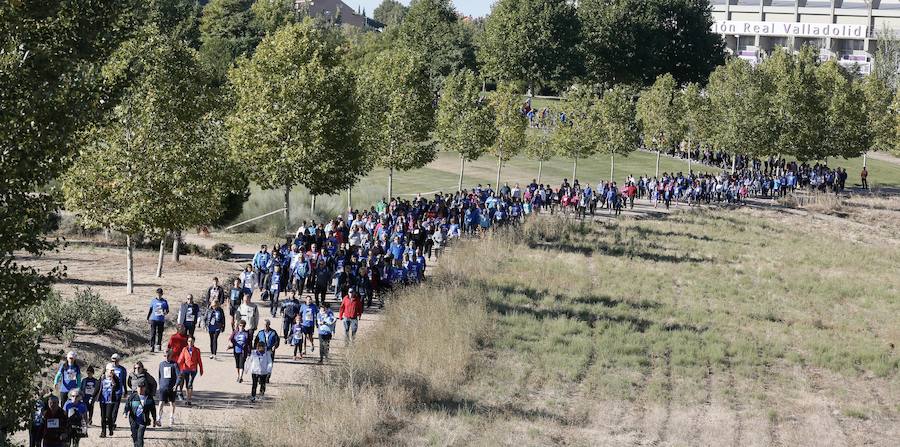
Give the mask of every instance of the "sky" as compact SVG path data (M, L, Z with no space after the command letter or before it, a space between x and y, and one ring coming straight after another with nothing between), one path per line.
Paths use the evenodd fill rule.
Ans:
M486 16L490 11L490 6L494 0L453 0L452 2L460 13L464 15L470 15L476 17ZM365 9L368 15L371 17L375 8L383 1L381 0L342 0L349 6L355 9L359 6ZM403 4L408 5L410 0L398 0Z

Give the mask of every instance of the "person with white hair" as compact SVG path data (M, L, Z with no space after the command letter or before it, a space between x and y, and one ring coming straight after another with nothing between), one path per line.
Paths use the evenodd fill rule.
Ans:
M59 402L66 402L70 391L80 389L82 377L80 367L77 361L75 351L69 351L65 359L57 369L54 379L54 386L58 385L59 397Z

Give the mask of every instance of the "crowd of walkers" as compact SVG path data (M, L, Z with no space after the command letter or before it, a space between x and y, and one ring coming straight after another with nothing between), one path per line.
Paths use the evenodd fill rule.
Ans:
M647 199L652 206L689 205L717 202L740 203L748 197L778 197L798 188L843 191L847 176L845 170L786 162L768 161L762 165L751 163L734 174L665 173L659 177L627 175L620 187L615 181L599 182L594 186L565 179L557 189L533 181L524 187L506 184L495 190L489 184L453 193L378 202L367 210L355 210L327 222L303 222L294 235L270 247L263 245L241 272L224 285L215 277L199 302L189 293L175 311L160 287L150 301L146 315L150 351L164 354L154 375L138 360L130 373L120 363L120 356L114 353L99 376L92 365L83 370L75 352L69 352L56 370L53 382L58 394L47 390L36 397L30 432L30 446L73 446L86 436L88 427L94 423L94 408L99 408L100 437L113 436L120 411L127 417L134 445L142 447L145 429L161 425L167 407L170 425L174 425L177 401L192 407L195 380L204 373L203 356L194 341L197 327L209 336L209 359L218 359L220 335L227 332L227 348L234 360L236 383L244 383L245 373L250 375L250 402L264 396L281 343L291 347L282 359L300 361L314 354L319 343L318 364L328 358L330 341L340 320L346 345L355 340L360 318L368 307L382 307L394 289L424 281L427 263L439 256L450 241L466 235L479 235L497 226L518 225L531 213L595 214L599 210L619 214L624 207L633 207L635 199ZM163 347L163 340L167 325L176 328Z

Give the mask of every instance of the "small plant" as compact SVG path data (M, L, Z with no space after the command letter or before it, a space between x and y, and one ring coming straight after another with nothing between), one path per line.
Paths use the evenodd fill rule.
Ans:
M84 289L76 289L75 297L72 303L80 312L81 319L86 325L94 328L98 334L114 328L121 322L123 318L122 314L117 307L102 299L99 294L95 292L90 288Z
M863 411L858 409L845 409L844 414L845 416L857 419L864 420L868 420L869 418L867 414Z
M213 258L220 260L227 260L232 256L233 252L233 248L231 245L224 243L217 243L210 248L210 253Z

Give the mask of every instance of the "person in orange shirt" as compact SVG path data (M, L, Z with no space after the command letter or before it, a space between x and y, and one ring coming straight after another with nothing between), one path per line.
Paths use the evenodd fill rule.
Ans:
M203 367L200 349L196 347L194 337L190 336L187 339L187 346L183 348L176 361L181 375L181 382L187 390L187 406L192 406L192 400L193 382L199 370L199 375L203 376Z
M188 336L184 327L180 323L176 327L176 332L170 338L167 345L167 352L172 352L177 357L187 345ZM180 375L176 381L175 390L179 397L179 400L183 400L183 396L184 384Z

